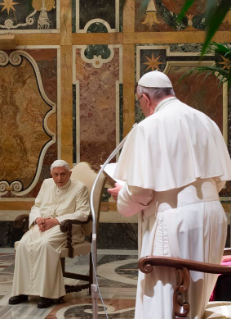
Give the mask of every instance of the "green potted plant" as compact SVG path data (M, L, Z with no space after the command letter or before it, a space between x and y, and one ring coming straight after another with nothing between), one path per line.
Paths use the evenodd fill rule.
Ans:
M191 69L184 73L180 80L180 81L186 76L191 75L196 73L199 75L202 73L206 73L205 76L205 80L208 75L215 74L219 79L219 83L224 82L228 82L226 83L231 84L231 45L225 44L220 44L215 42L211 42L208 46L206 53L209 53L215 55L216 59L215 58L216 61L214 66L199 66Z

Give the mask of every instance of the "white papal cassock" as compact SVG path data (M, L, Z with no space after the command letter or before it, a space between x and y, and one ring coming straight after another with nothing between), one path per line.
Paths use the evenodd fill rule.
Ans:
M150 255L169 256L213 263L220 263L226 238L227 225L225 213L220 203L218 194L227 180L231 180L231 161L223 138L219 129L215 123L204 114L184 104L172 96L164 100L157 106L155 113L144 120L135 127L128 136L118 162L114 177L126 181L119 193L117 204L118 210L122 215L130 216L138 212L139 228L139 257ZM139 271L136 304L135 319L173 319L173 287L176 286L175 269L154 266L153 273L146 275ZM191 305L189 319L199 319L203 317L203 312L208 301L216 280L216 276L197 272L190 272L191 281L187 299Z
M57 187L52 178L44 181L30 213L29 218L29 223L32 227L22 238L17 246L15 262L15 268L12 292L12 296L23 295L36 295L47 298L55 299L65 295L65 289L61 266L60 257L61 248L66 245L66 234L60 231L60 225L55 226L45 232L41 232L37 225L32 225L36 218L41 217L47 218L48 217L55 218L60 222L69 219L86 220L90 212L88 192L86 186L79 181L71 180L63 187ZM73 243L83 242L85 235L83 229L79 226L75 224L73 232Z

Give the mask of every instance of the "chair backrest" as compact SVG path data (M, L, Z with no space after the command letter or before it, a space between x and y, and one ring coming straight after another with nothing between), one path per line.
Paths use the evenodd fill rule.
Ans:
M93 185L98 174L94 172L88 163L84 162L80 162L72 169L72 173L71 178L74 179L78 180L85 184L88 189L89 194L89 198L90 200L90 196ZM97 224L97 228L98 228L100 213L100 207L102 194L105 182L106 182L106 176L102 173L99 178L94 191L93 202L93 203L95 214ZM81 226L84 230L86 235L90 235L92 232L92 225L93 224L89 223Z

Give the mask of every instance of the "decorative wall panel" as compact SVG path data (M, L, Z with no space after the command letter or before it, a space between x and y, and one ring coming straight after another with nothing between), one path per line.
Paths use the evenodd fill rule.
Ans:
M91 0L87 1L83 0L76 0L75 7L73 4L73 10L74 8L73 14L76 14L76 33L96 33L119 32L120 26L120 11L119 0Z
M8 0L3 0L0 3L0 33L5 32L10 30L14 30L14 32L18 30L29 30L33 31L37 30L41 33L49 29L49 33L50 31L59 28L59 12L60 0L22 0L18 1Z
M53 114L56 112L56 104L50 100L44 90L40 70L34 58L25 51L17 50L9 54L3 51L0 52L0 66L1 70L0 75L0 131L0 195L13 196L11 195L22 196L28 194L35 186L39 179L42 169L43 161L46 153L50 146L56 142L56 125Z
M136 0L136 31L142 32L145 31L151 32L180 31L200 31L205 29L205 14L206 0L195 1L193 5L189 9L181 22L177 21L178 16L182 8L185 3L185 0L171 1L173 0L150 0L144 16L141 20L138 17L138 11L140 7L142 0ZM222 24L219 30L231 30L231 10L227 15Z
M98 46L98 51L97 55L89 54L90 46L75 46L74 52L75 62L74 82L76 85L76 115L77 121L76 125L77 139L77 156L76 161L86 161L92 164L95 169L98 169L100 164L102 165L109 155L116 146L116 142L119 138L119 83L121 83L121 70L120 66L121 50L121 46L109 45L104 58L103 51L99 55L101 46Z

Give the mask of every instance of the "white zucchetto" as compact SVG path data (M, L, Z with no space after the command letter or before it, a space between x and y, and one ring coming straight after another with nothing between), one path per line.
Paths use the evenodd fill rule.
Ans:
M70 170L69 165L66 161L62 160L55 160L51 165L50 170L51 172L53 168L60 167L65 167L67 170L68 171Z
M147 73L142 76L138 82L138 85L145 87L152 88L172 88L172 84L170 80L167 75L166 75L162 72L155 70L157 71L152 71Z

